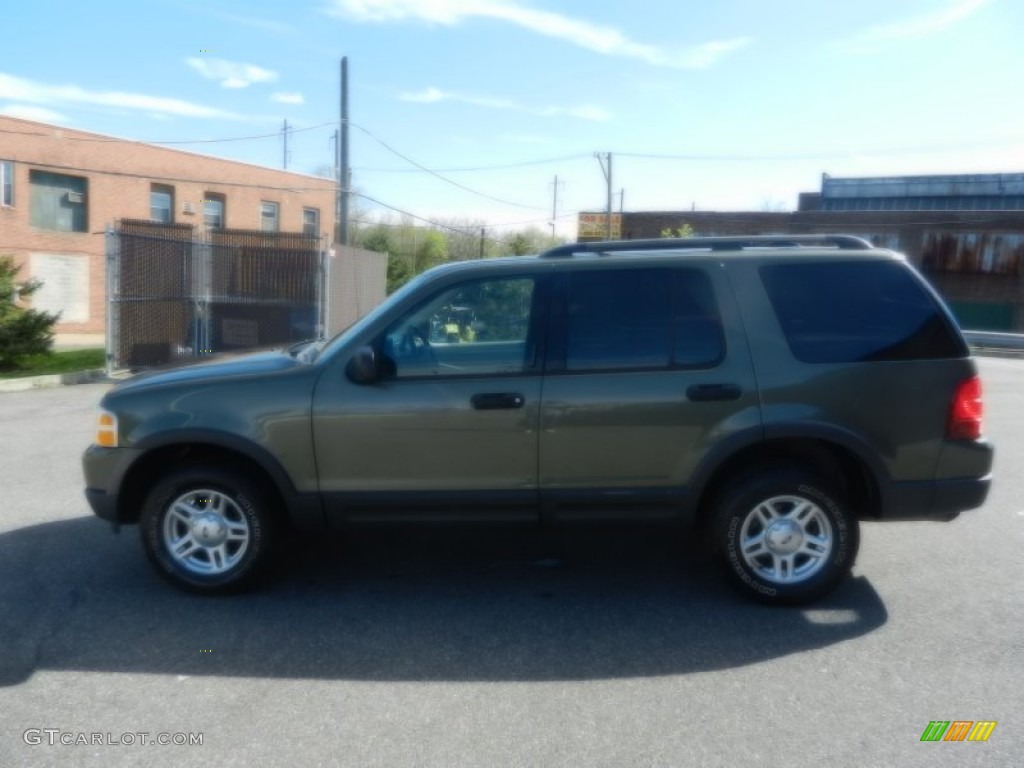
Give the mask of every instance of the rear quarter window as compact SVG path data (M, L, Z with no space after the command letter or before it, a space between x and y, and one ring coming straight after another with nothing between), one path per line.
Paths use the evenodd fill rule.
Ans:
M760 276L794 357L803 362L824 363L954 358L967 356L967 349L933 296L905 264L894 261L863 261L765 265L760 268Z

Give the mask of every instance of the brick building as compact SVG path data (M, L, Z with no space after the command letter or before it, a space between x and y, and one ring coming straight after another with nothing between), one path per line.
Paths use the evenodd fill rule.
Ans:
M698 236L819 233L850 234L864 237L879 246L903 252L945 296L963 325L975 329L1024 331L1024 173L860 178L834 178L823 174L821 192L801 193L799 209L792 212L738 212L698 211L624 212L612 225L621 228L622 239L658 238L663 231L689 225ZM580 214L587 227L581 241L602 239L603 214L589 212Z
M325 235L333 229L335 196L334 180L274 169L34 122L0 116L0 255L13 255L25 274L45 281L32 303L39 308L63 313L55 330L68 339L83 334L92 341L101 340L106 318L105 261L105 231L116 219L129 218L190 225L199 233L211 228L249 229Z

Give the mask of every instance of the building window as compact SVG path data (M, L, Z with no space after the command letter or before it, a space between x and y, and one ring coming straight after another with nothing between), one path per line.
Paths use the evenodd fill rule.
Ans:
M319 210L312 208L303 208L303 234L308 237L315 237L319 235Z
M8 161L0 161L0 206L13 206L14 202L14 167L12 162Z
M267 232L277 232L279 228L279 208L277 203L271 202L262 202L260 210L261 230Z
M173 204L174 200L173 187L154 184L151 185L150 202L150 218L154 221L165 223L173 223Z
M32 170L30 174L30 223L33 227L52 230L74 232L87 232L87 211L86 207L87 187L87 180L83 178Z
M204 221L204 225L208 228L223 228L225 223L225 200L223 196L211 193L205 193L203 201Z

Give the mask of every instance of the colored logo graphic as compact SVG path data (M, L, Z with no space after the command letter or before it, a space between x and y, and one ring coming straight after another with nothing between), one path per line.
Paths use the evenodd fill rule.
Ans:
M988 741L998 721L930 721L921 737L920 741Z

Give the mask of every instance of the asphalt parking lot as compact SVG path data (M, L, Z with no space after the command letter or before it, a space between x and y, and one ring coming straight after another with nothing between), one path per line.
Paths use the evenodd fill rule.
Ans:
M516 530L441 534L367 533L293 549L287 573L267 590L235 598L194 598L170 589L150 572L133 527L117 535L91 515L83 498L79 456L91 437L93 407L108 385L96 384L0 395L0 717L0 766L26 765L677 766L1024 766L1024 360L981 359L987 410L986 431L997 446L995 483L987 505L950 523L866 524L854 578L811 610L771 609L742 602L720 583L694 543L657 533L544 535ZM999 722L986 743L926 743L919 740L931 720L989 720ZM151 745L159 735L202 734L202 744Z

